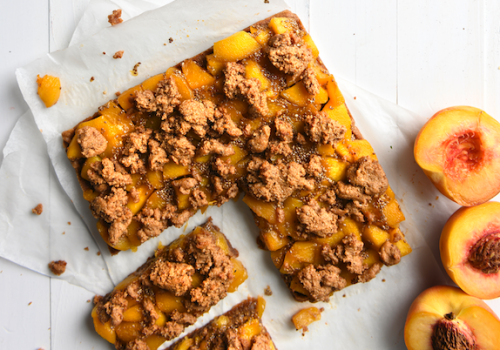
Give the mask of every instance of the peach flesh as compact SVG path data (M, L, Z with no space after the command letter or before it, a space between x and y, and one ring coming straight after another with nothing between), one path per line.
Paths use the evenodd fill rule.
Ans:
M459 209L449 218L443 229L440 240L440 250L442 262L447 272L454 282L467 293L478 298L489 299L500 297L500 203L494 202L489 202L473 207Z
M455 287L443 286L437 286L428 289L421 293L413 302L408 313L404 332L405 344L409 350L479 350L497 349L500 342L500 321L490 308L481 300L470 296Z
M480 109L464 106L446 108L435 114L421 129L415 141L414 154L416 161L440 192L452 200L464 206L470 206L484 203L500 192L500 145L497 141L500 137L500 123Z

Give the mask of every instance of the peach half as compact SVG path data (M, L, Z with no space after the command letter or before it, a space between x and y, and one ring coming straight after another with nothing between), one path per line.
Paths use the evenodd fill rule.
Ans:
M500 192L500 132L500 123L483 111L473 107L459 106L445 109L438 112L423 126L416 138L414 148L414 157L420 167L441 193L462 206L470 206L484 203Z
M468 295L457 288L448 286L435 286L424 291L415 299L410 308L406 320L404 334L405 344L409 350L488 350L498 349L500 342L500 321L494 313L482 300Z
M474 207L463 207L458 210L449 218L442 231L440 239L440 253L443 264L448 274L461 289L471 295L483 299L489 299L500 297L500 202L488 202Z

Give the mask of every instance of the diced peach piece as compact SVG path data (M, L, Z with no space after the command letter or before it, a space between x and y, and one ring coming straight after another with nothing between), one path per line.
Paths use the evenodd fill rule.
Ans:
M218 328L225 329L230 322L230 318L224 315L220 315L222 316L219 316L214 319L214 323Z
M206 56L207 62L207 68L210 73L214 76L215 76L223 70L225 66L225 62L224 61L220 61L215 58L214 54L211 54Z
M327 90L326 90L322 87L320 87L320 89L319 93L314 96L314 102L318 104L325 104L328 100L328 95Z
M304 332L308 331L308 326L313 322L321 320L321 312L318 308L314 307L305 308L300 310L292 316L292 321L296 329L297 330L301 330Z
M311 36L308 34L303 37L303 39L305 44L311 51L313 55L313 58L316 59L319 55L319 51Z
M311 294L305 289L300 281L296 275L292 280L290 284L290 289L294 292L299 293L303 295L308 296Z
M137 304L133 306L128 308L123 314L123 321L130 322L141 322L143 319L143 311L144 311L141 305Z
M324 157L322 160L323 165L326 171L325 176L335 182L343 180L346 178L346 171L349 163L343 162L337 159L328 157Z
M344 233L344 235L354 234L358 240L361 240L361 225L357 222L354 220L349 218L345 218L343 222L339 227Z
M140 229L141 228L141 224L137 221L133 220L127 228L127 237L132 247L133 252L136 246L137 247L141 245L142 243L137 233Z
M173 74L172 77L178 89L181 96L181 101L188 100L194 98L194 94L185 78L177 74Z
M148 171L147 174L147 178L152 187L156 189L162 189L164 185L163 184L163 172L161 171Z
M276 251L272 251L270 254L273 263L277 269L280 269L283 263L285 255L286 255L286 249L285 247Z
M263 74L263 70L261 66L256 62L253 60L249 60L246 65L245 68L245 74L247 79L255 78L261 82L261 86L260 90L262 91L268 89L271 85L271 84L268 78Z
M338 142L335 146L335 153L341 158L351 163L354 161L353 156L350 151L350 150L347 145L348 145L347 140L343 140L342 142Z
M315 60L312 64L309 65L315 72L316 77L320 85L323 86L328 83L331 79L331 75L328 74L326 69L324 68ZM332 98L329 90L328 89L328 84L327 86L327 90L329 99L331 99Z
M261 28L257 29L253 27L250 27L250 32L253 34L256 41L263 46L266 45L269 40L271 36L271 34L269 30Z
M178 209L182 210L187 208L190 206L189 199L189 194L184 194L180 192L180 188L176 187L175 186L176 197L176 201Z
M500 296L500 202L488 202L477 206L460 208L449 218L443 229L440 240L440 247L441 259L448 274L459 287L470 295L483 299L492 299Z
M249 342L254 336L258 335L262 331L262 327L260 323L257 319L252 319L248 321L240 328L239 327L238 334L239 338L245 340Z
M405 216L401 210L397 200L394 199L390 201L386 205L382 210L382 212L387 221L387 224L391 227L395 228L399 226L399 223L405 220Z
M137 280L139 278L135 275L129 275L123 280L115 286L114 291L119 290L123 290L129 285L133 282Z
M329 97L329 101L327 105L329 107L334 108L340 106L345 103L345 100L332 74L331 76L330 74L329 79L327 85L327 89Z
M162 209L166 206L167 203L161 194L163 192L155 191L148 198L145 206L148 208L155 209L157 208Z
M275 251L282 248L287 245L290 241L290 240L287 236L283 236L278 232L274 230L268 230L266 231L261 233L260 237L262 241L265 245L268 250L271 251Z
M404 334L405 344L409 350L456 349L477 349L492 350L497 349L500 342L500 321L493 311L481 300L468 295L457 288L446 286L436 286L423 291L413 302L408 313L405 325ZM454 346L456 343L459 347Z
M368 141L366 140L351 140L346 142L348 148L353 157L353 161L355 161L361 158L366 156L371 158L375 160L377 160L376 154L375 153L372 147Z
M48 108L56 104L60 96L61 86L59 77L54 77L49 75L45 75L42 79L38 74L37 76L38 91L37 92L40 98L47 108Z
M67 155L68 159L73 160L80 158L83 158L83 156L81 148L78 142L78 137L75 135L72 139L67 149Z
M366 253L367 257L364 259L363 263L369 265L367 266L371 266L380 261L379 255L378 251L375 250L371 248L369 249L367 249L365 253Z
M134 102L133 104L132 99L135 95L135 91L143 91L143 89L141 85L137 85L137 86L131 88L120 94L118 98L118 104L125 110L127 110L133 107L134 107Z
M165 325L166 321L166 317L164 313L157 307L155 307L155 311L157 312L158 316L158 318L155 323L157 326L162 327Z
M217 60L224 61L238 61L243 59L251 55L260 49L261 45L254 39L250 33L244 31L240 31L224 39L214 43L214 56Z
M83 196L85 200L90 202L96 198L99 194L99 193L91 189L88 189L83 192Z
M167 338L162 337L158 335L151 335L144 339L144 340L150 350L157 350L163 343L167 341Z
M167 314L171 313L172 311L177 310L180 312L185 312L185 308L182 301L182 297L177 297L173 294L169 292L163 291L159 291L161 292L157 292L155 296L156 304L161 311Z
M296 30L298 26L296 21L293 19L285 17L275 17L273 18L272 18L269 24L269 28L272 29L275 34L283 34L283 33Z
M127 206L131 211L133 215L134 215L140 211L145 204L149 196L153 191L153 189L149 186L144 184L137 187L136 186L137 193L138 191L139 198L138 202L134 202L132 199L131 195L129 195L129 199L127 205Z
M307 241L305 242L295 242L288 252L287 252L282 266L280 272L284 274L290 274L296 271L301 269L309 264L319 264L319 255L318 244L311 242Z
M500 189L500 136L500 123L483 111L473 107L459 106L445 109L438 112L426 123L420 131L415 141L414 152L415 159L426 175L442 194L459 204L465 206L471 206L484 203L499 193Z
M85 162L82 168L81 175L82 178L88 181L90 181L90 179L87 174L87 173L90 168L91 164L95 163L96 162L101 161L101 158L98 156L93 156L95 157L88 158Z
M265 310L266 305L266 301L262 296L258 296L257 301L257 309L258 317L261 318L262 318L263 314Z
M91 317L93 318L94 327L97 333L103 338L109 342L113 344L116 342L116 333L114 329L112 328L111 324L111 320L109 320L105 323L102 323L99 319L97 315L97 306L92 309Z
M305 107L308 103L312 102L320 104L326 103L328 99L328 94L326 90L320 87L320 92L316 95L312 95L308 93L302 81L299 82L287 89L281 92L281 96L290 102L300 107Z
M274 225L277 221L276 209L276 203L270 203L259 200L251 196L247 195L242 199L256 215L265 219L270 223Z
M158 84L161 80L165 79L165 74L161 73L161 74L156 75L147 79L141 84L143 90L149 90L154 92L156 89Z
M187 60L182 63L182 71L191 89L197 89L205 86L209 86L215 84L215 78L205 70L193 61L191 60Z
M121 322L115 329L117 338L124 342L130 342L140 337L143 327L141 323L139 322Z
M231 284L228 289L228 292L231 293L237 290L240 285L248 278L248 275L246 270L242 263L238 260L234 258L231 258L231 262L233 266L234 278Z
M363 238L370 242L374 248L378 250L388 239L389 241L389 232L385 231L377 226L373 225L367 225L364 230L363 233Z
M329 101L322 110L324 112L328 115L328 117L338 122L342 125L346 127L346 131L345 138L346 140L350 140L352 136L352 121L346 106L345 103L332 108Z
M175 350L187 350L191 349L195 341L187 336L183 338L183 339L175 348Z
M230 161L230 164L234 166L245 157L248 155L248 152L244 149L238 146L233 144L234 145L231 145L234 151L234 154L230 156L225 156L220 158L224 161Z
M163 179L166 181L175 179L182 176L187 175L190 173L189 168L188 166L184 166L179 164L175 164L174 162L170 162L164 165L163 175Z

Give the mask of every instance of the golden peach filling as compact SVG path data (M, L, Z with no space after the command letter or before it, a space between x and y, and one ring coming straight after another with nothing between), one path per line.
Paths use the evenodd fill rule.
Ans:
M466 177L468 173L472 172L482 165L482 161L484 157L484 153L482 149L482 144L480 135L476 132L470 131L471 132L466 132L457 137L456 135L446 142L445 157L445 162L444 167L446 174L452 178L458 179Z

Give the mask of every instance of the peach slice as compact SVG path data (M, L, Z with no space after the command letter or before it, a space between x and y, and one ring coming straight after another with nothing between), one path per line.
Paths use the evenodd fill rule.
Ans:
M500 123L483 111L473 107L459 106L445 109L435 114L424 126L420 131L415 141L414 152L415 160L442 194L461 205L470 206L484 203L500 192L500 140Z
M424 291L415 299L410 308L406 320L404 334L405 344L409 350L451 350L456 349L469 350L489 350L497 349L500 342L500 321L491 309L481 300L468 295L457 288L448 286L435 286Z
M449 218L443 229L440 240L440 251L442 262L448 274L459 287L467 293L478 298L489 299L500 297L500 202L489 202L478 206L459 209Z

